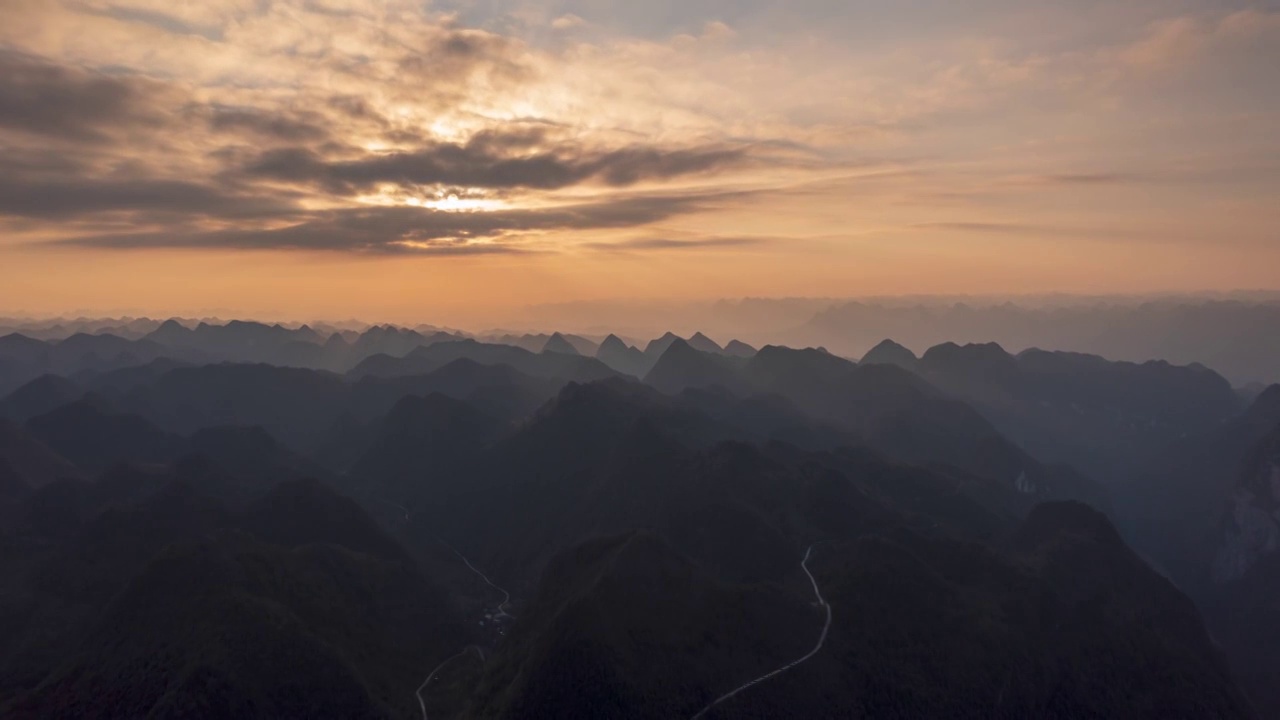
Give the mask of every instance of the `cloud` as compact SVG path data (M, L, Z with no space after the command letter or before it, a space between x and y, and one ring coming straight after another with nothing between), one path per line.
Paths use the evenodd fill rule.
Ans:
M1120 61L1132 67L1145 70L1168 69L1212 53L1242 49L1257 42L1268 46L1280 39L1280 12L1252 9L1247 9L1216 17L1184 16L1163 19L1151 24L1143 36L1118 51L1117 55Z
M642 237L610 242L598 242L584 243L581 247L604 252L619 252L661 250L677 250L707 248L737 248L764 244L773 240L772 238L740 236L741 237L703 236L682 238L662 237Z
M155 85L140 78L126 75L112 76L48 62L38 57L0 49L0 129L7 129L48 138L81 142L107 142L113 128L127 124L158 124L160 120L152 104Z
M0 52L0 133L0 157L8 171L0 179L0 224L27 231L35 220L46 224L43 237L61 237L66 244L111 248L154 247L264 248L386 253L468 254L526 251L514 241L521 234L637 227L697 209L708 197L696 189L685 195L617 194L617 190L740 169L754 163L753 146L781 153L767 144L721 141L692 144L646 143L642 137L587 136L562 120L531 116L481 121L458 141L447 141L377 96L327 91L308 104L298 93L251 87L194 87L125 72L90 71L30 54ZM496 66L494 58L509 56L510 42L485 33L445 30L429 44L434 54L459 68ZM445 212L413 205L442 193L479 201L502 196L505 208L490 212ZM25 139L39 136L86 148L60 150ZM571 189L578 199L551 198L547 193ZM370 205L370 194L401 206ZM388 142L400 150L369 149Z
M306 113L301 117L291 117L278 113L267 112L251 108L213 108L208 121L214 131L246 133L270 139L295 142L323 140L329 138L329 131L325 126L325 120L315 113Z
M1052 190L1068 187L1081 187L1143 184L1155 182L1158 174L1154 168L1147 168L1142 172L1099 171L1095 172L1057 172L1042 174L1013 176L1003 179L1003 184L1016 187L1038 187Z
M231 21L244 18L258 6L258 0L206 0L196 3L174 3L167 0L77 0L75 6L78 11L83 13L152 25L170 32L185 34L196 28L210 29L223 27Z
M444 27L421 41L407 53L401 56L397 63L398 70L410 79L426 79L434 86L448 85L460 86L470 83L486 82L493 84L517 83L531 78L537 72L524 55L523 46L511 38L481 30L449 27Z
M194 218L209 217L246 219L267 216L282 216L296 213L299 207L292 201L255 192L229 191L197 182L140 178L128 179L95 179L68 177L52 180L41 180L0 177L0 215L55 220L97 213L118 213L143 212L152 215L182 215Z
M726 41L737 37L737 32L726 23L719 21L710 21L703 27L702 39L717 41Z
M1097 240L1121 238L1134 239L1144 236L1124 228L1042 223L971 221L944 221L940 222L916 223L901 228L906 232L938 230L942 231L986 235L1000 235L1021 236L1027 238L1072 238Z
M729 145L672 149L636 146L607 150L588 149L562 142L545 149L538 147L545 137L540 129L518 129L514 131L491 131L477 134L465 143L428 142L424 147L409 152L369 153L347 160L329 160L305 146L267 151L240 170L245 176L316 185L335 193L350 195L366 191L381 184L448 186L503 189L520 188L555 190L593 180L614 187L630 186L646 180L664 180L745 165L749 156L747 148Z
M278 226L186 232L147 231L74 236L58 242L63 245L118 249L159 248L274 249L378 253L483 254L530 251L527 237L532 234L639 227L704 207L725 196L655 196L621 198L545 209L518 209L487 212L456 212L414 207L360 207L310 213L303 221Z
M1043 182L1052 184L1075 185L1098 185L1131 182L1138 179L1136 175L1121 173L1069 173L1048 175L1038 178Z
M910 229L931 230L939 230L995 234L1021 234L1038 232L1043 229L1029 225L1014 223L980 222L931 222L911 224Z
M1073 204L1083 226L1113 227L1112 217L1142 212L1119 201L1184 210L1188 204L1219 202L1222 209L1273 195L1274 169L1236 172L1243 163L1273 156L1275 98L1267 72L1279 15L1263 9L1159 19L1165 8L1118 9L1097 1L1085 9L1039 3L1025 13L996 13L982 2L982 23L947 28L940 16L927 18L928 32L906 11L832 13L828 2L758 13L754 2L660 9L620 2L555 4L494 13L492 4L425 3L420 0L217 0L193 4L162 0L8 1L0 39L0 229L99 248L163 247L266 248L365 253L512 253L559 247L621 253L706 248L746 248L765 241L751 233L798 237L855 236L880 228L1045 235L1055 226L1062 199L1089 193L1093 202ZM831 241L823 249L848 260L867 246ZM854 16L884 25L854 38L845 32ZM785 16L813 24L789 35L778 26ZM921 215L942 198L951 216ZM651 33L627 23L663 16ZM1031 18L1038 34L1028 40L1015 27ZM1241 193L1204 173L1219 167ZM442 212L452 194L454 208L484 207L486 212ZM1141 182L1149 197L1114 192ZM961 2L954 16L980 9Z
M220 39L222 35L217 25L200 25L190 20L171 14L167 8L163 10L115 5L109 5L103 8L96 8L87 3L83 6L83 11L90 14L97 14L126 22L134 22L152 26L171 33L194 35L213 40Z
M577 28L587 24L582 18L572 13L568 13L558 17L551 22L551 28L558 30L567 30Z

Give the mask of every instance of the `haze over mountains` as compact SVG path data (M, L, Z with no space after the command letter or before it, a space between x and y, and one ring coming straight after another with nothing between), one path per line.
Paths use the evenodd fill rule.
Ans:
M1280 586L1280 386L1246 392L1209 367L1154 360L1136 363L1053 349L1011 353L997 344L940 344L920 352L883 338L863 357L673 332L646 340L564 333L476 336L430 328L133 321L68 323L0 337L0 711L9 717L616 717L779 717L1269 717L1280 709L1273 683L1280 618L1269 599Z
M1012 353L1034 348L1096 354L1111 359L1138 362L1162 360L1181 365L1200 363L1214 369L1238 386L1280 382L1280 301L1274 294L1258 293L1221 296L1106 297L1071 296L1007 299L963 298L887 298L856 300L786 300L752 299L702 304L619 306L607 303L543 307L520 324L548 332L464 331L421 324L382 329L360 322L289 323L278 329L214 319L184 319L161 330L164 319L28 319L0 317L0 335L18 333L37 340L64 340L76 334L111 335L129 340L149 340L206 354L217 359L267 361L309 366L322 361L341 371L371 354L403 355L426 339L459 336L541 352L554 339L557 349L593 357L611 332L643 352L651 340L672 329L702 350L712 349L697 337L722 344L731 355L744 352L734 341L756 347L770 344L824 348L845 357L860 358L887 337L919 354L940 343L998 343ZM333 343L320 358L309 345ZM147 346L129 350L144 357Z

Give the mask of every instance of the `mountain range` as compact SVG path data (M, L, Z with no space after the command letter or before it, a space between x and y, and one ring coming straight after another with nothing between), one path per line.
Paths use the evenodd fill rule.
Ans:
M1119 362L1083 354L946 343L919 355L887 340L856 362L822 350L665 335L648 343L557 334L500 341L385 327L361 331L160 323L143 337L77 340L78 361L56 341L3 337L0 352L18 368L0 405L0 714L10 718L241 717L499 718L840 717L1271 717L1280 707L1272 682L1280 620L1269 600L1280 584L1280 386L1245 395L1206 366Z

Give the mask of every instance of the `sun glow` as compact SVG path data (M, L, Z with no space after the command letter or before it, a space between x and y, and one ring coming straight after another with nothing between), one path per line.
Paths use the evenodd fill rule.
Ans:
M476 195L452 193L441 193L422 196L408 194L398 189L384 189L378 193L360 196L355 199L362 204L386 207L409 206L444 212L462 213L491 212L507 209L511 206L504 200Z
M489 212L502 209L504 203L494 199L471 197L460 197L454 193L435 199L410 199L409 204L447 212Z

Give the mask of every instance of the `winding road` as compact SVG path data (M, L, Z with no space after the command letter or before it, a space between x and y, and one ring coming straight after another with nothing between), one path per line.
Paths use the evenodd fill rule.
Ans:
M826 619L822 631L814 648L802 657L753 680L719 697L691 718L691 720L698 720L715 707L758 684L783 673L801 664L816 655L823 647L828 635L832 620L832 609L822 596L819 588L814 577L807 566L816 543L807 548L802 564L802 569L808 577L819 605L825 609Z
M484 573L479 570L463 555L455 548L447 543L443 543L456 555L460 558L469 569L483 580L487 584L494 589L502 593L504 597L504 601L497 606L499 613L497 617L503 617L514 619L516 617L507 612L506 608L510 603L510 595L508 591L492 582Z
M454 553L470 570L481 578L489 586L503 594L505 600L497 606L499 613L497 617L516 618L505 609L510 603L510 595L508 591L492 582L489 577L479 570L463 555L452 545L437 537L435 539ZM375 496L376 499L396 509L401 512L405 523L410 521L412 513L403 505L380 496Z
M427 686L442 669L454 661L464 656L470 651L474 650L482 662L484 662L484 655L482 650L478 646L472 645L465 648L457 654L441 662L427 677L417 689L415 693L422 713L423 720L429 720L424 699L422 693Z
M508 591L492 582L489 577L475 567L472 563L453 546L436 536L436 540L452 551L470 570L481 578L488 585L503 594L505 600L498 605L499 617L515 619L515 616L509 614L506 609L510 602L510 595ZM407 523L411 518L411 512L403 505L379 496L375 498L400 511L403 516L403 521Z
M515 616L505 610L510 603L510 595L508 591L497 585L486 575L478 569L452 545L437 537L435 539L456 555L466 566L470 570L484 581L487 585L503 594L504 600L497 607L498 613L494 619L508 618L514 620ZM415 691L415 695L421 710L423 720L429 720L422 692L440 671L454 661L464 656L471 651L475 651L481 662L485 662L484 651L479 646L471 645L440 663L426 678ZM401 512L405 523L410 521L412 514L405 506L382 497L375 498L395 508Z
M415 693L422 713L423 720L429 720L423 695L423 691L439 672L449 664L474 650L483 664L485 661L484 652L479 646L470 645L455 655L445 660L432 671L417 689ZM504 589L492 582L484 573L479 570L463 555L456 548L437 537L436 540L449 549L474 573L480 577L489 586L503 594L504 598L503 602L497 606L498 614L494 617L497 619L505 617L514 620L515 616L508 613L505 608L510 604L510 594Z

